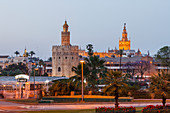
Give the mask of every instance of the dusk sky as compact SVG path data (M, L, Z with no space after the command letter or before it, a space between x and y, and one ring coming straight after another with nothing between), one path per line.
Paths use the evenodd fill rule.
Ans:
M48 59L52 54L52 45L60 45L62 27L65 20L68 20L69 30L71 34L71 45L77 45L83 49L85 49L86 45L90 43L94 45L94 51L106 51L110 48L118 48L119 40L121 36L123 29L123 24L126 23L128 36L131 40L131 49L137 50L139 48L142 53L147 53L148 49L151 55L153 55L162 47L166 45L170 45L170 0L0 0L0 55L6 55L15 56L14 53L17 49L22 55L26 46L28 51L34 51L39 58Z

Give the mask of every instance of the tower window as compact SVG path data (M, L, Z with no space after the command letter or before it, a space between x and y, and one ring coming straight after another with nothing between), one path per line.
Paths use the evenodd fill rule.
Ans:
M73 57L72 58L73 60Z
M64 58L67 59L67 57Z
M58 72L62 71L61 70L61 67L58 67Z
M59 58L60 60L60 57Z

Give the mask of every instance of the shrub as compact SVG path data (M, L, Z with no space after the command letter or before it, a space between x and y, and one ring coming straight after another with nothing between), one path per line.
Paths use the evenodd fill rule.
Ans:
M165 109L164 110L162 105L155 105L157 106L151 105L147 105L149 106L144 107L142 111L142 113L166 113L170 112L170 105L166 105Z
M150 98L150 93L145 91L132 91L131 94L132 92L132 97L134 97L134 99L150 99L151 97Z
M136 108L131 106L132 107L120 107L116 108L110 107L102 107L96 108L96 113L135 113L136 112Z

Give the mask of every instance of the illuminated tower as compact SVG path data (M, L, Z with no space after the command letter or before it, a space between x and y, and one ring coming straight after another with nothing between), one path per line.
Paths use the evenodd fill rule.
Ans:
M70 32L68 31L68 27L69 27L67 23L67 21L65 21L65 24L63 26L63 30L61 34L61 45L64 46L69 46L70 44Z
M61 33L61 45L54 45L52 48L52 76L61 76L70 77L75 75L76 74L72 71L72 67L74 66L77 66L79 63L78 46L74 45L71 45L70 42L70 31L69 33L68 28L69 26L67 25L67 21L65 21L65 24L63 26L63 31Z
M28 57L27 49L25 48L24 52L23 57Z
M119 40L119 50L130 50L131 49L130 46L130 40L128 40L127 36L126 27L126 23L124 23L124 28L122 34L122 38L123 39Z

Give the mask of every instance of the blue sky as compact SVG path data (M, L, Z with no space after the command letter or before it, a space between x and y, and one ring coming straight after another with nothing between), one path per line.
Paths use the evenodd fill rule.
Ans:
M61 45L60 41L62 26L64 23L65 19L67 20L69 25L69 29L71 33L71 45L78 45L84 48L89 43L93 43L95 51L107 51L108 48L113 48L118 47L118 42L122 32L123 28L123 24L126 23L127 27L128 36L131 40L131 48L137 50L139 47L143 54L149 50L151 55L155 54L157 50L166 45L170 45L170 4L170 0L0 0L0 49L0 55L13 55L17 49L22 55L26 46L28 51L35 50L36 55L42 57L40 58L46 59L51 56L52 45Z

